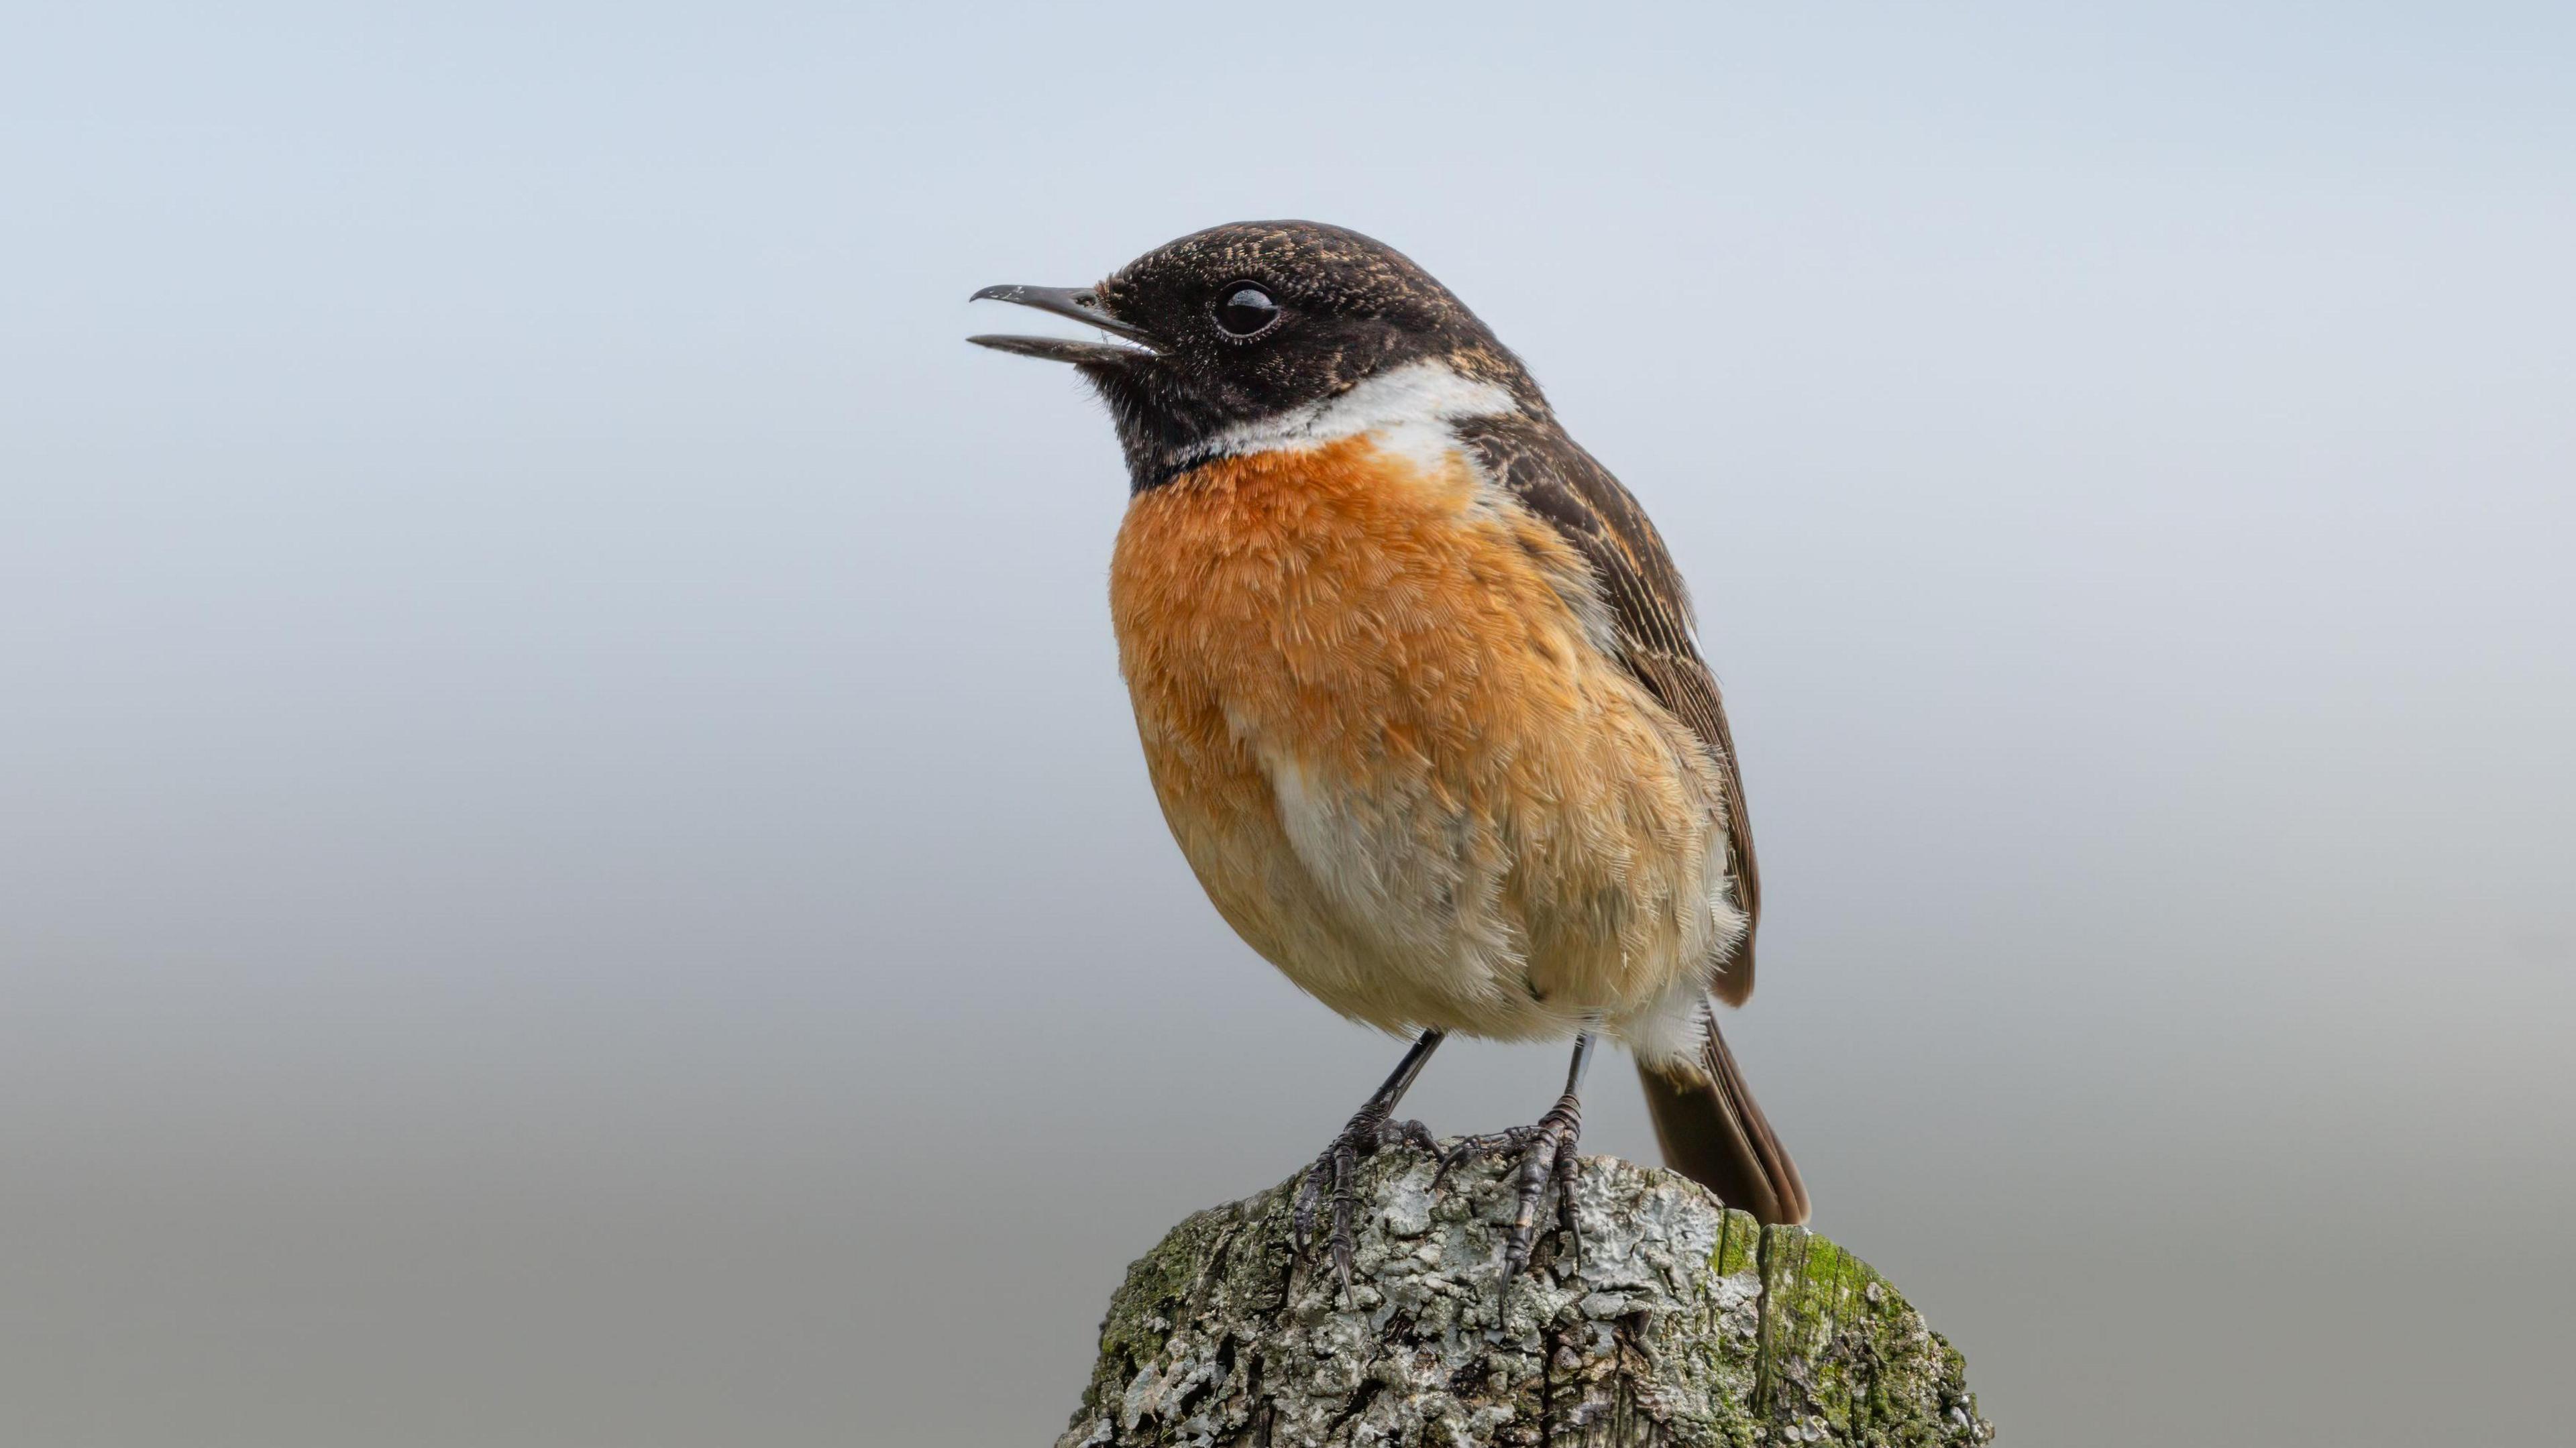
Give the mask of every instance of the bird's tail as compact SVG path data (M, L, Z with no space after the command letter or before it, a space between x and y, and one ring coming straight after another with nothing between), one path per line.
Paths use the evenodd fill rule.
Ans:
M1706 1041L1698 1061L1653 1068L1640 1061L1639 1068L1662 1153L1668 1167L1710 1188L1728 1205L1746 1211L1765 1224L1803 1224L1810 1215L1810 1202L1798 1172L1752 1096L1722 1036L1713 1003L1703 1007L1706 1017Z

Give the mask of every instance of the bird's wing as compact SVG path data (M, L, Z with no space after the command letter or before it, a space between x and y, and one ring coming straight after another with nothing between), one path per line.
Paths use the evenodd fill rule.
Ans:
M1695 735L1712 756L1723 779L1734 895L1747 920L1747 931L1712 988L1731 1005L1749 998L1754 978L1753 928L1759 918L1759 877L1736 756L1718 686L1693 640L1693 619L1685 586L1655 528L1635 499L1609 471L1551 422L1515 414L1457 422L1458 436L1494 479L1536 516L1554 527L1590 564L1614 618L1620 664Z

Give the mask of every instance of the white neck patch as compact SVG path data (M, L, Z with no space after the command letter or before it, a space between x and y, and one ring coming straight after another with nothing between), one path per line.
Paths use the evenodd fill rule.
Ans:
M1275 417L1226 429L1200 446L1201 457L1233 456L1311 448L1350 437L1371 435L1382 445L1434 466L1455 442L1449 423L1467 418L1510 414L1518 407L1505 387L1464 377L1444 362L1423 360L1368 379L1337 396Z

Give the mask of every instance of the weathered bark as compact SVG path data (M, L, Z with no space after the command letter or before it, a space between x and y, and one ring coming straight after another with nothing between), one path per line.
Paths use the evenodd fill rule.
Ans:
M1543 1238L1536 1265L1498 1302L1499 1266L1512 1203L1496 1167L1461 1168L1433 1196L1431 1159L1390 1148L1364 1166L1355 1286L1347 1300L1324 1253L1292 1254L1288 1221L1297 1178L1252 1198L1191 1216L1131 1268L1105 1319L1096 1369L1059 1448L1485 1445L1978 1445L1993 1438L1965 1382L1963 1360L1876 1272L1823 1238L1799 1228L1763 1228L1684 1178L1603 1157L1581 1162L1575 1202L1581 1249L1560 1229Z

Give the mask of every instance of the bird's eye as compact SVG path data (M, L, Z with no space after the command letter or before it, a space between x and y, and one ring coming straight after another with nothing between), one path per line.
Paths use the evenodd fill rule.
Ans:
M1213 310L1217 326L1235 340L1248 340L1274 325L1281 314L1277 304L1266 290L1251 283L1238 283L1220 291Z

